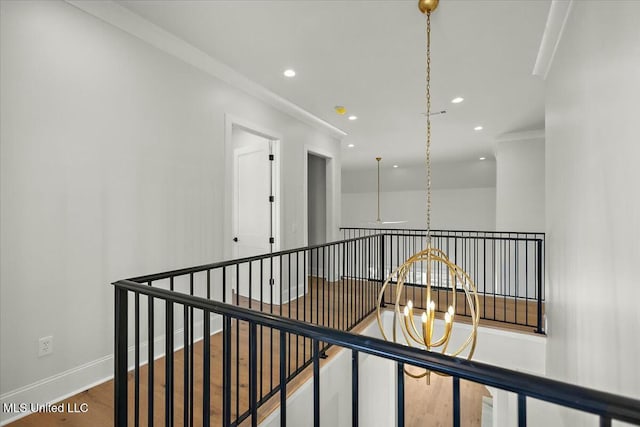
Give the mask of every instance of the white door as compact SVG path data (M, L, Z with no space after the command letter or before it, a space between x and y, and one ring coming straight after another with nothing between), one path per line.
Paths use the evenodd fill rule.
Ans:
M248 139L245 134L242 146L233 150L234 169L232 226L233 240L233 258L242 258L270 253L272 249L273 225L274 218L273 207L274 203L269 200L273 193L273 163L270 159L270 140L254 135ZM270 261L267 259L262 262L262 269L259 261L251 263L251 273L248 263L242 264L237 276L235 271L230 271L234 289L238 295L256 300L262 297L265 302L269 302L271 297L273 278ZM240 277L237 284L235 278Z

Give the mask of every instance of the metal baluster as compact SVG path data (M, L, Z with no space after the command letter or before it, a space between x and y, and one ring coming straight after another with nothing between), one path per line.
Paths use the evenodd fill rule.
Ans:
M257 326L255 322L249 322L249 370L250 368L249 377L249 401L251 416L251 423L252 427L257 427L258 421L257 385Z
M127 374L128 366L128 291L115 287L115 323L114 328L115 332L114 353L114 420L116 425L121 426L126 426L128 421L128 399Z
M263 374L262 376L263 368L263 360L264 362L263 353L263 337L264 339L263 331L263 327L261 324L259 329L260 333L260 353L259 357L260 363L260 373L259 380L260 400L263 396ZM264 285L264 268L263 259L260 259L260 312L264 311L263 289Z
M320 427L320 368L319 347L319 343L317 339L313 339L313 389L314 411L314 427Z
M189 374L190 346L188 338L190 330L189 325L189 308L185 305L183 305L183 353L183 426L189 426Z
M521 427L526 427L527 423L526 414L526 396L522 394L518 394L518 426Z
M148 426L153 427L154 421L154 366L155 362L154 351L154 340L155 336L154 327L154 298L150 296L148 298L148 372L148 385L147 387L148 395L147 399L148 403ZM147 284L151 287L151 281Z
M529 248L530 243L527 239L525 242L525 325L529 326L528 318L529 306L530 301L528 296L529 262L529 252L528 248Z
M296 320L299 320L299 294L300 296L299 289L299 257L300 251L297 251L296 254ZM299 367L299 335L296 334L296 366L295 364L296 371Z
M359 422L358 421L358 417L359 405L358 401L359 393L358 389L359 385L359 356L357 350L352 350L352 427L357 427Z
M287 396L286 387L287 380L286 369L286 333L281 330L280 333L280 358L279 362L280 380L280 423L281 427L286 427L286 420L287 416L286 409L286 400Z
M174 347L173 340L174 336L173 327L173 303L169 301L166 301L165 320L165 425L170 427L173 426L174 408L173 400L174 388L174 369L173 365L174 359Z
M203 426L206 427L210 426L210 394L211 372L210 368L211 356L210 351L211 347L210 338L210 312L206 309L203 313L203 322L204 326L203 337Z
M514 285L515 290L514 295L514 322L518 325L517 308L518 304L519 288L519 275L518 271L519 271L518 267L519 262L518 257L518 243L517 239L514 243L514 276L515 280ZM515 236L518 237L518 235Z
M543 280L542 261L543 257L542 246L542 240L537 240L537 270L538 278L537 288L538 286L537 295L537 333L544 334L545 332L542 326L542 304L543 284Z
M460 427L460 386L460 381L459 377L454 376L453 379L453 427Z
M194 345L194 311L193 307L189 307L190 329L189 337L191 349L190 353L189 376L189 383L190 407L189 405L190 413L190 419L189 426L193 427L194 401L193 397L194 395L194 376L195 356L195 352L193 351ZM194 296L194 275L192 272L190 275L190 295ZM185 409L186 412L186 406Z
M287 301L288 307L288 318L291 318L292 294L291 291L291 272L292 268L291 263L291 253L289 253L288 256L288 303ZM290 370L291 366L290 360L291 356L291 339L288 343L287 354L287 358L289 362L288 365L289 369ZM288 374L291 372L289 371Z
M228 316L224 316L223 337L223 426L229 426L231 423L231 318Z
M397 363L397 421L397 427L404 427L405 423L405 410L404 387L404 363Z
M139 367L140 363L140 307L139 292L134 292L134 297L135 313L134 312L135 319L134 321L135 325L135 344L134 357L135 361L134 372L134 423L135 427L139 427L140 409L140 371Z

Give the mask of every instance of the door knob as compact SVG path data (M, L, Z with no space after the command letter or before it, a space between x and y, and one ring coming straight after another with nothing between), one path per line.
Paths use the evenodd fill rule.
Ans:
M236 237L234 237L233 240L234 242L238 242L238 238Z

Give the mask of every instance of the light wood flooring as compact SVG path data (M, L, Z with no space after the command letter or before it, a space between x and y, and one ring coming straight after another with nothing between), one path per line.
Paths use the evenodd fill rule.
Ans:
M311 278L308 294L281 307L264 305L261 310L309 321L313 312L313 321L340 329L351 327L356 320L366 316L365 320L351 330L357 334L370 322L375 320L375 314L365 316L375 304L375 290L377 283L346 280L331 283ZM405 375L406 416L407 426L451 426L451 378L431 374L431 385L425 387L425 380L416 380ZM87 403L90 411L84 414L70 414L42 413L30 415L8 425L13 426L113 426L113 381L109 381L62 401L73 404ZM249 409L248 370L248 325L242 322L232 322L232 419ZM259 365L258 370L258 397L265 395L279 383L279 332L258 328ZM222 417L222 333L211 336L211 406L210 411L211 425L220 425ZM462 421L464 426L480 426L482 397L489 394L483 385L461 381L461 395ZM202 425L202 358L203 350L201 341L193 345L193 397L188 403L188 408L193 405L193 425ZM174 417L176 425L184 425L184 350L174 352ZM154 364L154 424L164 426L165 358L158 358ZM311 357L311 341L300 337L287 337L288 368L293 371ZM148 369L147 365L140 367L140 425L147 425L147 391ZM286 385L288 396L313 376L310 365ZM260 408L258 414L259 422L279 406L279 394L277 393ZM129 415L130 425L134 424L134 376L129 372ZM237 305L259 309L259 303L240 297L233 300ZM507 312L521 311L509 299L494 306L505 304ZM322 360L321 365L341 351L332 346L327 353L329 358ZM367 296L364 301L356 300L356 288L360 295L364 286ZM442 300L437 304L445 303L446 298L442 292ZM503 328L506 324L500 322L493 322ZM250 425L249 417L241 425ZM481 324L496 326L484 320Z

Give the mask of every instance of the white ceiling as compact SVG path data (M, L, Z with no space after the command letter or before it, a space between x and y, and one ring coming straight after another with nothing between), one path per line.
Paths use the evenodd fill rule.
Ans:
M242 74L348 133L343 142L343 168L350 169L375 166L375 157L381 154L387 165L396 164L407 166L423 163L425 134L425 19L417 8L417 0L371 1L231 1L121 0L120 4L233 68ZM432 110L448 110L447 114L433 117L433 141L432 154L434 162L467 161L483 156L492 157L495 138L505 133L544 127L544 82L532 73L551 0L442 0L432 19ZM343 105L360 119L352 122L334 112L334 105ZM281 74L286 67L296 69L297 77L288 80ZM464 103L451 104L450 100L457 96L465 97ZM472 129L481 124L485 130L477 132Z

